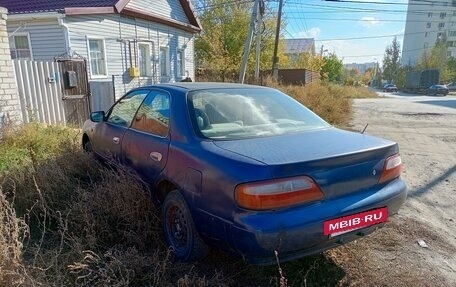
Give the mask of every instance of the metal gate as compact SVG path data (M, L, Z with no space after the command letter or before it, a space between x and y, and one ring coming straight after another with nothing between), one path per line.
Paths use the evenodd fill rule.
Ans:
M60 74L60 78L62 90L62 98L64 106L66 121L67 125L82 127L84 121L90 117L90 88L88 80L87 67L87 61L84 59L57 59L56 62L58 63Z

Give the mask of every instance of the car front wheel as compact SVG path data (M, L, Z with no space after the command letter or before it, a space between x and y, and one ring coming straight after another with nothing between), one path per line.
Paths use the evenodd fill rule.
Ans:
M163 204L161 212L162 222L165 238L169 247L172 249L176 258L181 261L186 262L190 262L199 260L205 257L209 253L209 248L199 235L195 227L191 214L183 196L178 190L174 190L167 195Z
M92 146L90 140L86 140L83 144L83 150L88 153L90 153L94 150L92 150Z

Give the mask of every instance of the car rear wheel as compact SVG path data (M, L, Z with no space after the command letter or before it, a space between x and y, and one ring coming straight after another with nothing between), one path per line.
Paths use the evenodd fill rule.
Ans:
M191 214L183 196L178 190L174 190L167 195L163 204L161 212L162 222L165 238L169 247L172 249L176 258L181 261L186 262L196 261L205 257L209 253L209 248L199 235L195 227Z

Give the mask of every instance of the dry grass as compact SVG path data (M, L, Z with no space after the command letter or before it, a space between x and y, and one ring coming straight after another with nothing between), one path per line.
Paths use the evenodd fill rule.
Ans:
M376 93L365 87L358 87L344 86L322 82L313 83L305 86L291 85L284 85L276 83L271 78L267 78L263 83L264 85L278 89L296 99L331 124L338 126L346 126L349 122L352 116L352 98L363 98L376 97Z
M146 185L132 172L123 168L99 164L80 150L78 132L70 129L57 128L58 133L54 133L54 127L25 126L15 134L11 134L0 141L0 147L6 154L0 154L0 160L3 164L13 154L24 152L24 158L7 168L0 177L0 286L307 286L449 286L435 270L406 258L405 253L415 251L415 240L418 235L434 246L453 254L456 250L449 250L444 240L419 223L405 219L394 220L379 232L362 240L325 253L300 259L277 266L263 267L249 265L219 251L214 251L203 261L192 264L174 262L171 252L165 246L156 209L149 199ZM53 134L52 143L45 145L45 136Z
M150 284L154 286L174 285L180 280L182 286L196 282L211 282L190 272L191 268L186 265L173 265L171 254L165 246L156 210L147 192L147 187L133 172L117 166L101 165L89 156L83 153L79 147L77 131L57 127L58 137L53 127L34 125L24 127L15 134L8 134L0 141L0 148L8 152L0 154L0 162L7 167L1 176L0 203L0 286L142 286ZM10 162L11 155L20 155L17 161ZM55 138L45 140L50 134Z

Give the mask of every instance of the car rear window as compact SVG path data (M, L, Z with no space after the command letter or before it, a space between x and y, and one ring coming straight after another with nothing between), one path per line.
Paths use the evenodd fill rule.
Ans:
M226 140L261 137L274 135L291 133L328 127L329 124L295 100L288 96L274 89L260 88L238 88L234 89L213 89L193 91L189 93L189 110L195 130L201 135L207 138Z

